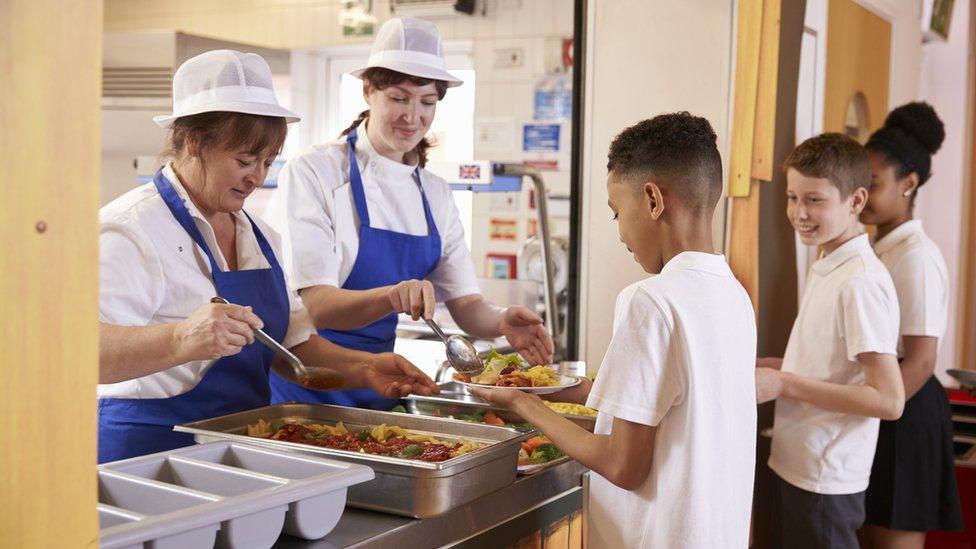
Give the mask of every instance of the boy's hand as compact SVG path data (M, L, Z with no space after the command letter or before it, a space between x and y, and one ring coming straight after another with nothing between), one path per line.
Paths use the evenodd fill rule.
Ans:
M592 387L593 382L586 377L582 377L579 384L555 393L540 395L543 400L554 402L565 402L585 405Z
M766 367L760 367L756 369L756 396L757 404L761 404L778 398L784 391L786 383L785 375L778 370Z
M522 399L531 398L534 396L515 389L497 388L485 388L468 386L468 391L479 398L494 406L505 408L511 410L515 408Z

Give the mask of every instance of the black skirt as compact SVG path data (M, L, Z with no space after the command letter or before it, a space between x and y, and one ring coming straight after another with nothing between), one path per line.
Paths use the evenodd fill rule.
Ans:
M933 530L960 531L964 528L955 474L951 410L945 390L933 375L906 404L901 418L895 421L881 421L876 453L865 499L866 515L865 523L903 531L928 531Z

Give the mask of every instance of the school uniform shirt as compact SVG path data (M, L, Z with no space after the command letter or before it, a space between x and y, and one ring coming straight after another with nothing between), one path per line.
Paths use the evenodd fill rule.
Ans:
M215 291L208 258L170 212L154 184L148 183L130 191L100 209L100 322L128 326L145 326L183 321L214 297ZM202 360L181 364L153 374L118 383L97 385L98 397L131 398L162 398L180 395L195 387L215 360ZM238 269L266 269L270 267L260 248L251 224L243 211L233 213L235 223ZM214 231L190 198L168 163L163 169L163 175L169 180L186 207L222 271L229 268L218 246ZM290 304L289 326L283 344L291 348L305 341L315 332L311 320L296 292L289 290ZM280 258L280 237L262 221L251 216L272 247L276 256Z
M623 291L617 299L612 339L586 404L598 410L595 433L610 435L614 418L656 427L655 447L645 455L652 465L647 479L632 492L618 487L596 473L591 474L589 502L589 547L602 548L638 547L747 547L753 489L756 430L755 380L756 326L752 303L721 255L685 251L667 262L660 275L638 282Z
M904 357L903 336L928 336L938 338L940 344L945 331L948 313L948 277L946 264L938 247L924 234L921 220L912 220L902 224L874 243L874 250L889 272L898 296L900 312L900 326L897 352L899 357Z
M287 162L279 175L279 185L269 203L264 218L283 236L285 264L293 287L300 289L318 285L342 287L352 270L358 253L359 239L359 222L349 181L349 164L346 141L342 138L327 144L313 146ZM371 227L419 236L428 234L421 195L414 174L416 167L391 160L377 153L369 141L364 122L360 127L356 150ZM427 278L433 285L439 301L446 301L480 292L470 254L464 238L464 230L449 187L444 180L425 169L420 169L420 180L442 242L440 261Z
M837 384L861 385L865 379L863 368L857 361L858 355L864 353L896 354L899 320L898 301L890 275L871 247L867 235L861 235L850 240L812 265L783 360L782 371ZM778 398L776 405L773 437L769 467L784 480L806 491L828 495L851 494L867 489L878 435L879 419L830 411L794 399Z

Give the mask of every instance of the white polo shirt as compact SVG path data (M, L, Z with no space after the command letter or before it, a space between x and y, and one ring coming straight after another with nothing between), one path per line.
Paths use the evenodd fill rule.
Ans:
M100 285L99 308L101 322L114 325L141 326L181 322L216 295L209 262L203 250L195 244L170 211L153 183L148 183L130 191L100 209ZM214 360L188 362L147 376L118 383L97 385L98 397L135 398L160 398L180 395L196 387ZM269 264L261 251L252 227L243 212L235 212L237 257L239 270L269 268ZM228 266L217 244L214 231L187 194L168 163L162 171L183 201L221 270L227 270ZM284 345L292 347L307 340L314 331L309 315L295 292L289 290L291 312ZM280 240L278 235L256 217L255 221L276 254L280 258Z
M850 240L812 265L783 360L782 370L805 377L844 385L861 385L865 379L862 365L857 362L857 355L869 352L896 355L899 321L898 300L888 271L876 256L865 233ZM833 495L858 493L867 489L877 440L880 419L828 411L813 405L789 398L778 398L776 405L773 437L769 467L790 484L810 492Z
M746 291L734 277L723 256L687 251L669 260L660 274L627 287L617 298L612 339L586 404L599 410L595 433L610 434L614 418L657 427L649 476L639 488L630 491L619 488L597 474L591 474L587 547L600 548L646 547L657 548L747 547L749 536L756 442L755 366L757 333L754 311Z
M310 147L287 162L279 175L279 186L275 191L264 214L264 219L282 235L284 256L292 285L297 289L318 285L342 286L352 270L358 253L359 239L359 222L349 181L349 164L345 137L327 144ZM413 173L416 167L391 160L376 153L367 136L364 123L359 127L356 151L371 225L375 228L420 236L428 234L421 196ZM423 168L421 180L442 244L441 260L428 278L434 286L439 301L445 301L480 292L469 250L464 239L464 230L449 187L443 179Z
M904 357L903 336L929 336L938 338L940 345L945 332L948 313L948 279L947 268L942 254L933 241L924 233L921 220L911 220L900 225L873 245L876 253L891 275L898 298L900 310L900 325L898 347L898 357Z

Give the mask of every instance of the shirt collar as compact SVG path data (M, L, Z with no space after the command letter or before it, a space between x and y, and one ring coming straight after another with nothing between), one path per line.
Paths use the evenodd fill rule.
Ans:
M191 217L201 220L209 227L210 225L189 195L184 186L175 172L172 168L171 162L167 162L163 169L163 174L171 184L174 189L186 208ZM249 223L243 211L230 212L237 220Z
M417 169L416 158L413 158L414 162L409 164L394 161L377 153L369 138L366 129L368 118L360 125L360 131L357 132L357 150L360 150L364 155L366 160L371 163L374 162L383 167L386 172L392 173L396 177L400 176L409 177Z
M878 239L874 244L874 248L877 254L882 254L897 246L911 236L917 234L923 234L922 220L910 220L903 223L882 238Z
M850 259L862 253L867 252L872 253L870 243L867 234L861 234L849 240L832 252L824 256L814 263L811 268L816 273L823 276L829 273Z
M662 269L661 274L674 271L686 269L702 271L720 275L727 275L730 271L724 255L692 251L684 251L673 257L666 263Z

